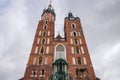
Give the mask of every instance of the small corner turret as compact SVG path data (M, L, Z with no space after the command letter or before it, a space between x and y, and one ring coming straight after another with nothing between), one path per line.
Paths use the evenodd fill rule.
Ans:
M70 11L68 14L68 17L65 17L65 20L80 20L80 18L78 17L73 16L73 15Z

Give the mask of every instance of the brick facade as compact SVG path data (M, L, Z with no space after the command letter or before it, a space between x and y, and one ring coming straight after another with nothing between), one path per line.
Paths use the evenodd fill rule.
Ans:
M31 51L28 62L25 72L24 77L19 80L96 80L96 78L93 67L88 50L83 32L81 24L79 17L74 17L72 13L70 12L66 18L65 16L64 27L64 38L61 37L59 33L56 38L54 38L55 32L54 34L55 20L55 14L53 9L52 8L51 4L50 4L47 9L44 10L40 20L37 28L36 33ZM63 74L67 74L68 76L69 77L59 78L54 78L50 75L56 76L57 71L62 70L63 70L63 73ZM61 60L61 62L59 60L58 58L62 59ZM57 52L57 48L58 46L58 50ZM62 74L62 71L59 72L61 72ZM59 48L60 47L62 48ZM59 53L60 52L62 53ZM58 62L57 61L58 59ZM62 65L61 63L62 62ZM59 63L60 62L60 64Z

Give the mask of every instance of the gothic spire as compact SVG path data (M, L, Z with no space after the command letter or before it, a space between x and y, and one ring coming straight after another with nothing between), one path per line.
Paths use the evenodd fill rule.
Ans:
M52 4L51 6L52 1L50 0L50 5L49 3L48 8L52 8Z
M53 1L50 0L50 2L48 6L48 8L43 10L43 14L42 15L45 13L52 13L55 17L55 13L53 7L51 3Z

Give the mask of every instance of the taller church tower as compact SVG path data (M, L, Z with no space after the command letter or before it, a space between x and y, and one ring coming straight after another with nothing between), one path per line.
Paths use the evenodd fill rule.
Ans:
M19 80L96 80L96 77L93 68L88 50L82 28L81 24L80 19L79 17L74 17L72 13L70 12L69 12L67 17L65 17L64 26L64 34L65 38L62 38L60 34L58 34L56 38L54 38L55 32L54 34L55 22L55 13L53 8L51 4L49 4L47 9L44 9L42 15L41 14L41 19L39 22L36 32L32 48L29 58L27 66L25 72L24 77Z

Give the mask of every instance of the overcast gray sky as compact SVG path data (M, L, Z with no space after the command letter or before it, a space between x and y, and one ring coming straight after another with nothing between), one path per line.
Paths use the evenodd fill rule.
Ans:
M76 16L80 17L83 28L84 33L92 61L97 78L98 77L102 79L100 80L120 80L120 60L119 62L120 56L120 0L52 0L52 4L56 13L56 28L61 29L59 28L63 28L64 20L70 10L75 16ZM0 80L17 80L22 77L23 77L25 69L31 49L33 42L34 37L38 22L40 20L43 9L48 7L49 1L50 0L0 0ZM62 30L61 33L62 35Z

